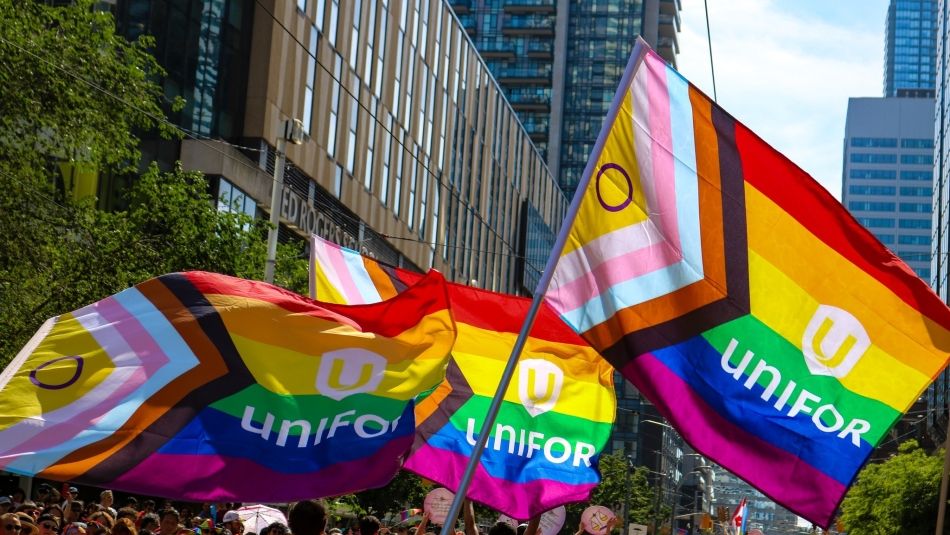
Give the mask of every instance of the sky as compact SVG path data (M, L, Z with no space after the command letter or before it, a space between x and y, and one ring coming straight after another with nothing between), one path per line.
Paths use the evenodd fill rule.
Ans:
M848 97L883 96L883 66L887 0L706 0L708 4L718 104L810 174L840 200L844 128ZM713 95L703 0L682 0L678 71L709 95Z

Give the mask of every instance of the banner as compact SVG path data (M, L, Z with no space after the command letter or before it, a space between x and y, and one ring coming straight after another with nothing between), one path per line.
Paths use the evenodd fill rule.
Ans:
M585 501L600 479L596 462L609 437L616 409L612 367L548 308L544 306L528 340L483 454L467 497L523 521L568 502ZM458 331L445 381L416 406L417 438L405 468L449 488L456 490L494 393L531 300L448 283L451 307ZM384 265L314 236L311 240L316 264L310 267L318 297L352 303L368 302L395 294L422 275Z
M578 212L545 299L564 319L647 396L693 448L749 482L778 503L813 522L828 526L849 485L876 445L946 364L950 347L950 310L906 265L859 225L823 187L703 95L645 45L643 54L632 58L577 194Z
M22 474L192 501L278 502L341 494L384 485L396 474L413 441L415 396L441 382L455 333L442 276L434 272L389 301L357 307L318 303L268 284L201 272L162 275L76 311L48 320L0 377L0 469Z

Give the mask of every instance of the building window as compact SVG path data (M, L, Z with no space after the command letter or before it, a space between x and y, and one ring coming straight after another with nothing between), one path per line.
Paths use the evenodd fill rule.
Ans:
M365 162L364 177L364 186L367 191L372 191L373 173L373 165L375 146L376 123L374 118L370 116L367 143L367 153Z
M304 108L302 120L304 132L309 136L311 132L312 114L315 80L316 82L316 60L317 54L318 32L316 26L311 26L310 39L309 39L307 64L306 85L304 97Z
M896 170L865 169L851 169L849 174L850 178L857 179L896 179ZM902 171L901 178L905 178Z
M349 61L351 69L354 73L358 73L357 69L358 65L359 39L361 17L362 15L362 0L353 0L354 5L351 36Z
M363 80L367 87L372 87L372 70L373 64L376 58L374 53L376 34L376 5L372 1L368 6L369 17L367 30L367 48L364 60L364 65Z
M848 209L852 211L886 211L891 212L895 210L895 203L891 202L882 202L860 201L852 201L848 203Z
M892 186L855 185L850 185L848 190L850 194L859 195L896 195L896 188Z
M379 27L379 43L377 47L376 70L377 72L374 87L374 94L379 99L381 95L382 82L384 70L384 63L385 57L388 22L388 11L384 3L381 15ZM398 64L397 69L398 72Z
M329 25L327 29L328 41L335 49L336 47L339 13L339 0L330 0L330 16Z
M380 181L380 190L379 197L383 206L387 206L389 192L391 163L392 159L393 134L391 130L392 119L388 118L383 134L384 147L382 155L383 159Z
M909 148L932 149L934 148L934 140L932 139L908 138L901 139L901 148Z
M429 176L423 169L422 178L422 183L420 195L420 204L418 230L420 239L425 239L425 233L428 214L428 198Z
M899 223L899 228L914 229L931 229L931 219L901 219Z
M933 154L921 154L917 155L913 154L901 154L901 164L924 165L933 165Z
M900 195L905 196L916 196L929 197L933 194L930 188L920 187L900 187Z
M931 245L931 240L930 236L922 235L900 235L898 241L900 244L911 245Z
M343 180L344 172L343 168L338 163L335 167L335 170L333 186L333 193L338 199L342 197Z
M347 146L346 167L347 171L352 175L354 171L357 137L359 110L360 109L358 100L354 97L351 101L348 140Z
M874 147L897 148L897 139L893 138L881 138L859 137L851 138L850 146L854 147Z
M220 212L233 213L243 213L253 218L256 214L257 204L247 193L224 178L219 178L218 183L218 209Z
M903 212L930 213L931 213L932 208L929 203L905 203L901 202L900 205L900 211Z
M407 223L410 230L414 227L415 219L416 195L418 174L418 170L420 166L419 159L419 153L418 148L415 151L415 158L410 161L410 165L412 165L412 171L409 184L409 195L407 209Z
M335 157L337 144L337 130L339 117L342 65L342 57L336 53L334 65L334 79L331 85L330 106L330 111L328 121L328 127L327 150L328 154L331 158Z
M897 163L897 158L896 154L861 153L852 153L850 156L850 162L855 163Z
M895 224L895 220L891 218L857 218L858 222L863 226L867 228L894 228Z
M325 13L326 9L325 2L327 0L317 0L317 4L315 16L315 20L318 30L323 31Z
M902 170L899 177L903 180L931 180L934 174L930 171L918 171Z
M303 13L306 13L307 7L307 0L297 0L296 5L297 3L297 9Z
M396 158L397 164L395 178L393 182L393 195L392 210L395 217L399 217L401 205L401 192L404 157L407 147L402 143L398 143L397 149L398 153Z

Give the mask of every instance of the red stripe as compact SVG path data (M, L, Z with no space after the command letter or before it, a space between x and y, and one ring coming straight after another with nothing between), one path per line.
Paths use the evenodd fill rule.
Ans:
M805 172L741 124L736 123L736 142L741 158L745 180L795 218L798 222L815 236L889 289L906 303L946 329L950 330L950 310L922 279L917 277L909 267L879 242L874 235L859 224L826 189Z
M440 273L433 271L420 278L419 282L393 298L382 302L364 305L344 305L318 302L265 282L242 279L218 274L194 271L186 273L188 280L203 294L219 294L244 297L268 302L284 309L289 313L302 313L352 326L364 332L372 332L388 337L395 337L418 324L423 317L449 308L445 280Z

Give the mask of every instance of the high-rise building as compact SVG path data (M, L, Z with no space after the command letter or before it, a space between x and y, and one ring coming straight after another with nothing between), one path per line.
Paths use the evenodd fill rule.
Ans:
M600 130L637 36L642 35L664 58L675 66L678 41L680 0L586 0L580 3L563 0L450 0L453 9L508 98L526 130L546 159L549 167L568 197L572 197Z
M568 203L498 84L446 2L414 0L256 0L118 0L112 6L120 31L131 38L146 33L156 37L155 54L169 75L162 81L167 97L183 96L188 105L172 119L189 133L182 142L148 141L142 149L146 156L168 163L180 159L186 169L201 170L210 178L221 208L262 216L270 211L276 148L288 121L297 120L304 135L301 144L287 144L284 188L279 192L280 238L305 240L312 232L390 263L424 269L435 266L450 279L512 294L533 290Z
M945 302L950 302L950 288L948 284L948 256L950 252L950 137L950 92L950 42L946 33L950 27L950 7L946 0L939 0L937 4L936 91L935 113L934 118L935 163L933 177L933 196L931 286ZM950 426L950 374L945 370L937 376L927 393L927 428L931 439L940 444L945 442Z
M886 22L884 97L935 97L936 53L936 16L937 0L890 0Z
M930 281L930 267L933 155L933 100L929 98L895 98L849 98L846 123L843 171L842 203L860 223L900 257L924 280Z

